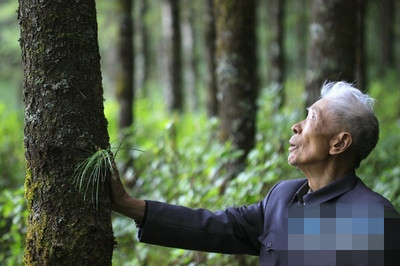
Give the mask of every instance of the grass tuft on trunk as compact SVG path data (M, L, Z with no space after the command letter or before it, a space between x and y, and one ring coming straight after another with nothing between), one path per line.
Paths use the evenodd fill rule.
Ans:
M93 204L97 211L99 200L99 191L101 184L105 182L108 173L114 174L113 161L113 153L108 149L99 149L99 150L79 164L77 168L75 169L73 177L73 182L78 189L83 195L84 201L90 197Z

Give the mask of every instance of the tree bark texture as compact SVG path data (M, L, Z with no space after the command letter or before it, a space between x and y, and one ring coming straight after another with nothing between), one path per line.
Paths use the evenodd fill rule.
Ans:
M119 129L122 131L133 123L133 112L134 90L134 52L133 37L132 0L117 0L117 12L119 20L119 28L117 48L118 52L117 51L119 66L119 71L117 71L116 86L116 94L119 105Z
M270 64L269 73L269 80L274 89L276 87L277 95L274 105L274 110L279 110L284 104L285 99L284 88L285 69L284 48L284 22L283 20L284 16L284 12L285 0L273 0L268 4L269 23L272 34L269 44L269 66Z
M256 0L243 0L233 1L215 0L217 38L216 49L217 72L219 95L220 137L222 141L231 140L236 148L244 151L244 155L241 159L243 161L247 154L254 146L255 128L255 124L257 109L256 103L257 95L257 73L256 50L255 21L256 16L255 12Z
M183 111L183 96L182 73L182 42L180 24L180 0L163 0L163 7L164 43L164 54L166 61L166 69L163 70L167 72L166 79L165 93L168 111L176 111L180 112Z
M312 0L311 5L312 11L310 29L310 39L308 53L308 58L306 80L306 90L307 94L306 103L306 107L311 105L319 98L321 85L326 81L344 80L350 82L355 82L357 35L357 0L332 0L328 1L320 0Z
M213 0L205 0L206 7L205 20L205 53L207 68L206 78L207 98L207 113L209 117L216 117L218 114L218 106L217 95L218 91L217 87L216 66L216 23L214 9L214 5Z
M85 202L73 184L72 177L77 164L100 148L109 148L109 141L107 123L103 110L103 91L101 82L100 61L97 37L95 0L67 1L45 1L19 0L19 16L21 36L20 41L24 71L24 92L25 122L24 137L26 165L25 195L29 212L24 260L25 265L110 265L114 243L110 217L109 187L107 180L99 192L100 198L98 211L89 200Z

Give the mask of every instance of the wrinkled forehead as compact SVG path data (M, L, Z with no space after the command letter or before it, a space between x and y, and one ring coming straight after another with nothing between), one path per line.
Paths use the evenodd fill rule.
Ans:
M331 101L332 100L324 98L315 102L314 104L307 108L309 111L313 111L318 113L323 114L329 111L329 109L333 109L328 107Z

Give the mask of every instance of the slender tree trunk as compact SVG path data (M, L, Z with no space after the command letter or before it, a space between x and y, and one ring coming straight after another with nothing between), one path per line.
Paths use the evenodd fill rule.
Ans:
M180 0L163 0L163 15L164 37L164 55L167 61L166 64L166 69L163 70L167 72L166 79L165 93L168 111L176 111L180 112L183 111L183 97L182 74L182 47L180 23Z
M198 33L199 31L197 27L196 19L199 15L199 11L198 13L195 5L190 5L189 14L189 23L192 30L191 31L193 44L192 45L192 54L190 58L190 63L193 73L193 90L192 92L193 98L192 100L193 110L198 110L199 106L199 92L198 88L199 74L199 56L198 52L199 48L198 49L199 45Z
M381 46L379 50L380 52L380 74L383 74L384 70L389 69L394 67L395 56L394 41L394 28L395 22L394 24L395 6L393 0L379 0L379 12L380 18L379 23L380 27L379 31L380 35L379 41L380 39Z
M140 12L139 17L139 30L140 38L141 42L140 43L142 63L140 68L141 70L141 78L140 85L142 92L142 96L146 97L148 94L148 83L150 76L150 48L149 35L148 31L149 31L146 21L146 17L148 9L148 0L141 0Z
M309 0L294 0L295 10L296 14L297 13L295 29L295 34L297 43L296 46L296 52L295 73L299 76L304 76L305 72L307 48L307 36L308 16L307 11L309 8Z
M119 64L119 71L117 72L116 87L116 94L119 105L119 128L122 136L124 130L133 124L133 111L134 89L134 56L133 33L132 4L132 0L117 0L117 12L119 20L118 32L117 53L118 57L117 61Z
M126 141L123 145L130 146L130 138L125 138L125 134L130 134L129 128L134 124L134 100L135 96L134 85L134 71L135 60L134 53L134 43L133 10L133 0L118 0L117 3L118 25L117 56L118 68L116 82L116 95L119 105L119 129L120 141ZM126 185L132 188L135 183L135 179L130 175L133 162L133 158L128 149L123 149L121 152L123 164L121 168L120 174L126 180Z
M193 2L190 0L184 0L182 5L183 9L182 16L183 14L182 25L182 40L184 55L184 72L185 88L187 97L187 101L189 109L193 111L197 109L198 105L198 98L196 86L197 84L197 68L196 48L195 50L196 43L196 39L194 23L194 13Z
M111 265L112 254L114 243L110 217L109 189L107 180L100 188L99 209L95 209L90 201L85 202L72 182L72 176L79 162L100 148L109 148L109 139L107 131L107 123L103 111L103 91L101 82L100 61L97 37L97 28L95 4L94 0L74 1L42 1L20 0L18 12L21 32L20 40L24 70L25 134L24 142L25 146L26 168L25 194L29 212L27 223L26 247L24 261L25 265Z
M205 52L207 67L206 81L207 95L207 112L209 117L214 117L218 115L218 107L217 94L218 90L217 88L216 65L216 30L214 9L214 5L213 0L206 0L205 29Z
M366 73L367 73L366 69L367 69L365 57L365 12L368 1L364 0L358 0L357 5L358 5L357 12L357 34L356 38L357 38L356 61L356 87L362 90L365 91L367 90L367 80Z
M357 0L332 0L328 1L320 0L312 0L311 5L312 9L310 31L310 40L308 54L308 62L306 80L306 89L307 95L306 102L306 106L312 105L318 98L320 94L320 88L325 81L345 80L349 82L355 82L356 59L357 35Z
M272 0L268 6L269 20L269 24L273 33L272 34L269 44L270 48L269 51L269 62L270 60L269 77L270 83L274 89L278 93L274 105L274 110L279 110L284 104L285 100L284 87L285 70L284 47L284 12L285 0Z
M255 128L255 124L257 109L256 105L257 93L257 71L256 54L255 15L256 0L250 0L227 1L219 0L215 0L214 2L216 9L217 49L216 51L218 84L220 96L219 110L220 122L220 137L221 141L231 140L236 148L243 151L243 155L231 165L233 170L233 176L244 166L245 159L248 153L254 146Z

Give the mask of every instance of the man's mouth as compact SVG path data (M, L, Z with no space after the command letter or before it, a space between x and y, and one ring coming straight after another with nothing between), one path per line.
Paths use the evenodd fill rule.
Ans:
M296 149L297 147L293 141L291 140L290 139L289 144L290 144L289 151L290 152Z

